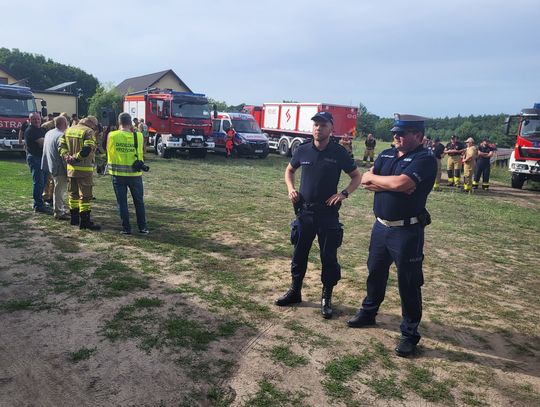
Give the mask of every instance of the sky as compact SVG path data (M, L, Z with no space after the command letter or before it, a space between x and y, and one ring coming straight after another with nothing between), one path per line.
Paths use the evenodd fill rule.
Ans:
M454 0L450 1L398 0L275 0L271 1L219 0L194 1L190 0L73 1L51 0L21 7L22 3L0 0L2 15L0 46L43 55L58 62L78 67L95 76L103 84L117 84L126 78L171 69L194 91L231 104L257 104L287 100L355 105L364 104L369 111L382 117L390 117L396 112L436 117L512 113L540 101L540 5L538 0Z

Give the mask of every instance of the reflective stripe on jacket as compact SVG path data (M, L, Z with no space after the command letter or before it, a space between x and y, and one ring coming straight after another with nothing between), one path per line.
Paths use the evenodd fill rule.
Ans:
M134 136L132 132L118 130L109 133L107 141L107 163L108 173L115 176L142 176L142 171L135 171L132 167L133 163L137 160L143 161L143 136L141 132L137 132L137 154L135 150Z
M89 127L80 124L68 128L60 140L60 146L59 151L61 156L68 154L75 157L76 161L72 163L67 163L68 176L72 177L77 175L76 172L88 173L92 173L94 169L94 160L96 144L94 131ZM90 147L90 152L86 157L82 157L80 153L83 147Z

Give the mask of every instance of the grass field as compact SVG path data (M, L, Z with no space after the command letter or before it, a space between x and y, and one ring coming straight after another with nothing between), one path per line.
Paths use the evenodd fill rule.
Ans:
M272 154L266 159L227 159L211 154L203 161L179 157L166 161L149 154L147 160L152 170L144 175L146 209L151 233L147 236L121 236L110 177L95 177L94 220L102 224L102 232L81 232L50 217L31 213L31 179L24 159L0 155L0 320L2 324L0 367L0 405L26 405L32 401L39 405L252 406L469 405L527 406L540 405L540 274L538 266L540 223L540 192L518 191L496 184L492 191L467 195L447 189L430 195L428 206L434 222L426 229L423 337L418 355L412 359L397 358L392 351L399 333L400 308L394 271L376 328L361 330L348 329L345 323L355 312L365 293L366 263L373 216L371 209L373 194L360 189L345 202L340 215L346 234L339 255L344 275L335 291L336 318L324 321L319 314L320 262L316 243L312 251L302 306L280 309L272 301L288 287L291 249L288 233L293 216L282 177L288 160ZM495 179L504 179L506 173L495 170ZM349 177L343 175L341 184L344 188Z

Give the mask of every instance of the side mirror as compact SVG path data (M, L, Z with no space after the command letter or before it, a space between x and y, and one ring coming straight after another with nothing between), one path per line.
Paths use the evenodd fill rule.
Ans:
M218 117L217 106L216 104L213 104L213 112L214 118L217 118Z
M43 107L47 106L47 102L45 100L41 100L41 106Z
M42 107L41 112L41 116L43 117L47 117L48 113L46 108L44 107ZM44 102L43 100L42 103Z
M509 117L507 117L505 121L504 134L506 135L510 134L509 133L511 118Z

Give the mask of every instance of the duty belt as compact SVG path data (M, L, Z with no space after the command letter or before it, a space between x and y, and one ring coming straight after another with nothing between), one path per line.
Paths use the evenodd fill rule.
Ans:
M419 223L419 221L417 217L408 218L403 220L390 221L382 219L378 217L377 216L377 221L387 227L397 227L411 225L418 223Z

